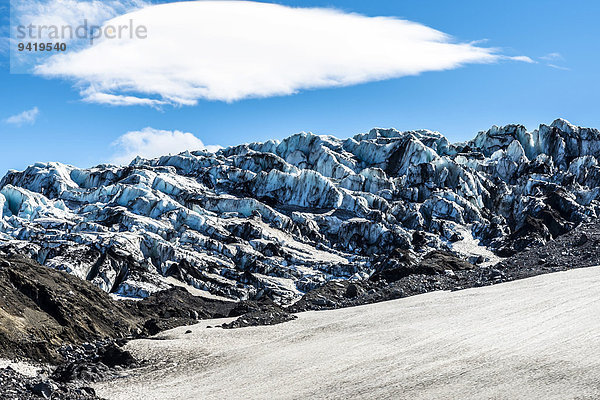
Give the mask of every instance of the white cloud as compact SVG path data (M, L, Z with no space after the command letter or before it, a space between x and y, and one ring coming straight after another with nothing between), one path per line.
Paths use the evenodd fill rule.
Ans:
M527 63L536 63L534 60L527 56L513 56L511 57L504 57L507 59L515 61L519 61Z
M33 107L32 109L24 111L18 114L9 117L4 120L6 123L15 125L20 126L26 124L32 124L36 121L39 114L39 110L37 107Z
M202 141L191 133L186 133L179 131L173 131L159 130L148 127L139 131L128 132L120 137L111 145L117 149L111 160L112 163L119 164L128 164L137 156L145 158L153 158L168 154L177 154L188 150L192 151L204 149L214 152L222 147L214 145L205 146Z
M540 57L539 57L541 60L548 61L563 60L563 56L559 53L557 52L553 52Z
M570 71L570 68L561 66L555 64L549 63L548 66L552 68L564 71Z
M84 101L94 103L106 104L116 106L145 105L155 107L165 104L167 102L145 98L142 98L134 96L117 95L99 92L89 89L81 93L84 94Z
M559 53L557 52L553 52L540 57L538 58L541 60L546 61L546 65L549 67L556 69L565 71L569 71L571 69L570 68L556 64L564 61L564 57Z
M195 105L199 99L234 101L247 98L288 95L304 89L344 86L435 71L453 69L469 63L490 63L509 58L498 54L496 49L479 47L472 43L458 43L446 34L417 23L390 17L370 17L324 8L293 8L275 4L240 1L190 1L151 6L107 21L106 25L127 25L131 19L136 26L146 26L148 34L146 39L104 39L83 50L56 55L37 67L35 72L43 76L73 79L82 90L82 95L86 101L116 105L145 104L156 106L165 102L180 105ZM529 61L523 57L514 57L518 61Z

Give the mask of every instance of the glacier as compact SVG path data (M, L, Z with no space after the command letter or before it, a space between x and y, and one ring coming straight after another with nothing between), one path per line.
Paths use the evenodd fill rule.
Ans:
M452 252L483 268L500 258L546 242L599 215L600 133L597 129L578 127L561 118L529 133L523 125L494 126L468 142L450 143L442 134L428 130L406 131L376 128L347 139L300 133L279 141L245 144L210 152L201 150L149 159L136 158L127 166L103 165L83 169L55 162L34 164L23 171L10 171L0 182L0 253L26 255L49 267L65 271L90 281L107 292L126 297L144 297L172 286L174 279L210 294L236 300L255 299L266 296L287 305L306 292L332 279L366 279L374 273L374 264L395 267L394 249L409 251L416 260L436 248Z

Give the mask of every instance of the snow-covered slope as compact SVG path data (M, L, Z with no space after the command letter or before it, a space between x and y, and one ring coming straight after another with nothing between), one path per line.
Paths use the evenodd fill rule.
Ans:
M479 264L491 257L489 249L502 256L548 240L597 215L600 178L600 131L573 126L562 119L531 132L519 125L492 128L466 143L451 144L440 133L423 130L404 132L378 128L345 140L302 132L282 140L236 146L213 153L195 151L148 160L137 158L127 167L103 165L85 170L57 163L36 164L22 172L10 171L0 182L0 250L25 254L48 266L64 270L91 281L106 291L131 296L144 296L172 285L165 277L172 276L199 289L234 299L254 298L266 294L284 303L332 278L365 278L377 267L393 267L398 261L389 256L395 248L409 249L418 256L432 249L446 248L464 253ZM474 243L489 247L480 253Z
M328 311L300 313L297 320L278 325L226 330L218 328L206 329L207 325L214 326L224 321L206 320L192 327L182 327L159 335L160 340L135 340L126 346L139 358L154 360L147 368L132 372L126 378L94 385L99 395L111 399L143 400L166 399L292 399L307 398L350 399L595 399L600 398L600 323L597 317L600 312L600 267L593 267L545 275L498 285L452 292L437 292L364 306Z

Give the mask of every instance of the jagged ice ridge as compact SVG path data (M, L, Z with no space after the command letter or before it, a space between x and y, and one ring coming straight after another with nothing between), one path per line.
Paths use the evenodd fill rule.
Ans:
M248 299L267 295L282 303L290 303L301 294L332 279L360 279L369 277L377 268L391 268L398 262L389 256L394 249L404 249L418 257L433 249L453 250L478 264L537 245L573 228L577 223L595 218L600 211L598 199L600 180L600 132L596 129L576 127L561 118L530 133L521 125L495 126L467 142L452 144L440 133L424 130L402 132L392 129L374 129L345 140L303 132L284 139L230 147L214 153L195 151L150 160L135 158L127 168L104 164L86 170L58 163L38 163L21 172L11 170L0 182L0 252L26 254L47 266L63 270L90 281L106 291L125 296L143 297L173 285L173 278L210 293L234 299Z

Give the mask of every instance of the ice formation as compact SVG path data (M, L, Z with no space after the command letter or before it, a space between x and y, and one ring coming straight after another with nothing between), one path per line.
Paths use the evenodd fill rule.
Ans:
M452 144L439 133L425 130L402 132L392 129L375 129L345 140L303 132L281 140L235 146L214 153L195 151L148 160L137 158L127 167L101 165L85 170L58 163L38 163L21 172L11 170L0 182L0 251L30 255L43 264L77 275L114 294L143 297L170 286L173 278L213 294L239 300L266 295L288 304L302 293L333 278L360 279L371 275L375 261L380 262L398 247L419 255L433 249L449 249L470 257L473 263L485 263L491 252L503 256L544 242L599 214L600 131L578 127L560 119L529 133L522 125L495 126L467 142Z

